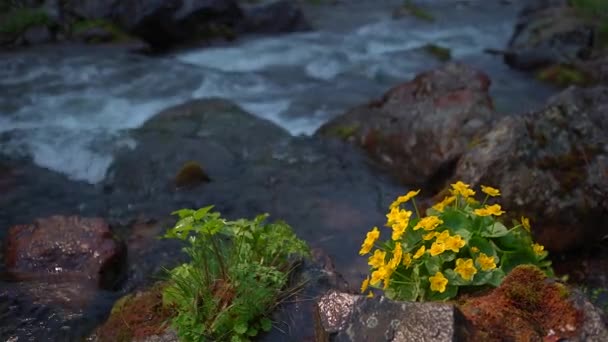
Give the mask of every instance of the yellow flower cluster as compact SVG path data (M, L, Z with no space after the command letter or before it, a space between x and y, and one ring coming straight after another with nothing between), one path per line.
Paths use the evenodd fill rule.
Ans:
M413 230L417 230L421 228L422 228L427 231L429 231L433 230L439 225L443 223L443 222L439 217L430 215L432 216L423 217L413 228Z
M373 227L372 231L368 232L365 239L359 252L360 255L364 255L370 252L375 242L379 237L380 233L377 227Z
M492 205L487 205L483 208L474 210L474 214L478 216L490 216L492 215L499 216L505 213L505 212L501 210L501 206L499 204L496 204Z
M463 181L459 181L454 184L451 184L452 189L451 191L452 195L457 196L461 196L466 199L475 195L475 191L471 190L469 185L462 182Z

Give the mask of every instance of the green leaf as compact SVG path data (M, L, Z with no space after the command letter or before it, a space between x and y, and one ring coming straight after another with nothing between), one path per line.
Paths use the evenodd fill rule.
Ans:
M519 265L528 264L536 264L536 256L531 250L523 249L513 252L507 252L503 253L501 263L501 267L505 273L509 273L512 269Z
M234 326L234 332L240 335L242 335L246 333L248 329L248 325L247 323L242 321L238 321Z
M184 218L192 215L195 211L191 209L181 209L171 213L171 215L177 215L181 218Z
M485 254L489 256L497 256L496 250L492 244L491 242L486 239L479 237L473 237L469 242L469 244L470 248L474 247L478 248L480 252Z
M442 261L440 256L436 256L434 257L428 257L424 262L425 267L428 273L428 274L433 275L437 272L441 270Z
M260 326L263 331L266 332L270 331L272 327L272 322L269 318L265 317L260 320Z
M494 238L501 237L506 235L510 232L509 231L501 222L497 221L492 224L488 225L483 228L481 232L481 236Z
M192 215L196 220L200 220L205 217L208 213L213 207L213 205L202 208L201 208L195 211L194 212Z
M441 215L441 219L444 221L443 225L449 227L453 232L462 230L466 231L470 231L472 223L465 213L464 213L452 208L446 208L445 212Z

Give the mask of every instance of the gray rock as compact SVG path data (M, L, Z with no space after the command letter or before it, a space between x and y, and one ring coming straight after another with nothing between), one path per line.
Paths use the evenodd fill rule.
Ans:
M441 68L423 73L411 81L398 86L387 92L383 97L368 104L355 108L324 125L316 133L323 136L337 136L352 142L366 150L374 159L385 165L404 182L408 184L424 184L432 181L450 170L458 159L476 139L487 131L496 115L488 91L490 81L485 74L461 64L447 64Z
M331 291L318 301L318 310L322 336L318 336L318 340L325 341L329 339L339 342L344 341L419 341L424 342L457 341L465 339L468 335L469 326L459 310L451 304L432 303L396 302L383 297L373 298L366 298L361 296Z
M518 116L508 117L500 121L480 140L479 144L464 155L459 162L453 179L472 183L490 185L501 189L502 195L500 202L517 220L521 214L531 217L536 238L553 251L563 251L581 246L587 241L600 241L608 232L608 174L608 87L597 87L589 89L570 88L553 98L544 109Z
M22 35L25 44L31 45L35 45L48 43L53 41L53 36L49 29L46 25L37 25L39 26L34 26L27 29Z
M505 62L514 67L522 69L534 69L558 63L570 63L589 52L593 47L594 27L587 23L581 15L564 0L534 1L522 11L513 35L510 40L508 47L509 52L505 57Z
M311 30L312 26L306 19L302 10L295 1L287 0L282 0L274 1L248 6L242 5L244 12L245 18L244 22L240 25L240 30L246 33L280 33Z

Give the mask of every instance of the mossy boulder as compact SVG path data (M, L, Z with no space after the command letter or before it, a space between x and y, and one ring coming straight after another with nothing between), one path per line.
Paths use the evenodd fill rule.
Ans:
M100 342L121 342L145 340L147 337L161 335L166 331L169 326L169 322L173 314L172 309L164 305L162 292L166 285L165 283L159 282L147 289L123 297L116 302L107 321L94 332L92 340Z
M515 268L504 280L500 287L485 294L472 297L462 300L459 306L466 317L473 325L473 334L470 340L475 341L556 341L564 338L573 341L600 341L608 336L608 332L599 319L598 312L581 301L567 286L547 277L541 270L531 265L523 265ZM596 332L591 328L592 324L597 328Z
M537 78L546 82L551 83L560 87L567 87L572 85L583 86L591 85L594 81L593 76L586 71L579 68L573 65L565 64L558 64L543 69L537 73Z
M515 116L510 116L498 121L489 132L458 161L453 180L461 180L477 185L491 185L501 189L501 204L512 216L508 218L519 220L522 215L530 217L535 238L550 251L563 251L572 250L588 245L590 241L600 241L608 232L608 226L599 222L608 222L608 143L608 110L608 87L596 87L585 89L571 88L552 98L543 109Z

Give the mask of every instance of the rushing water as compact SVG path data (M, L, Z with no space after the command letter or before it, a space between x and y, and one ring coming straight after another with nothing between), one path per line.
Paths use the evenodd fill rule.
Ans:
M355 105L365 102L381 94L390 87L440 63L423 49L428 42L451 48L453 59L471 64L490 74L493 83L492 90L498 110L505 112L521 111L541 102L552 92L529 77L508 69L499 57L484 54L484 48L504 48L513 29L518 5L504 5L498 1L429 1L428 7L438 20L431 23L408 17L393 20L389 14L395 2L354 1L351 5L310 8L309 12L319 30L276 37L244 40L230 46L180 52L169 56L152 58L125 52L116 48L67 46L35 49L0 55L0 148L6 152L28 154L39 165L65 173L74 179L95 183L102 180L112 160L112 152L118 145L134 143L120 136L122 130L139 126L161 109L193 98L217 96L231 99L256 115L272 120L295 134L310 134L325 121Z

